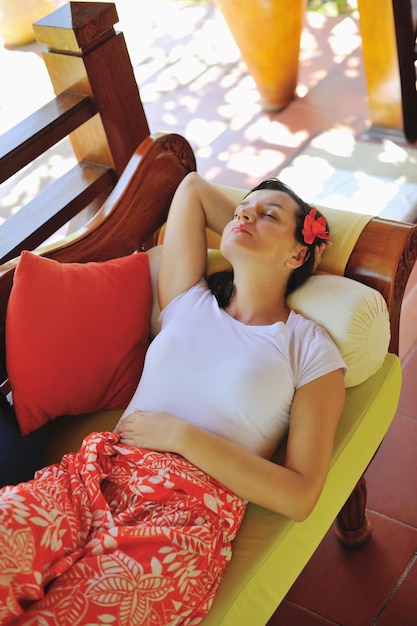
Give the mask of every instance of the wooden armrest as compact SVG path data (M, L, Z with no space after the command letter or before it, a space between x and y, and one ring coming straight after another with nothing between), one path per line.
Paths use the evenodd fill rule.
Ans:
M194 154L188 142L181 135L157 133L146 138L135 151L113 191L96 215L84 226L59 244L40 250L39 253L62 262L77 262L100 261L127 255L154 245L154 240L149 241L166 220L172 198L178 185L187 173L196 169Z
M401 306L404 293L407 282L417 257L417 226L413 224L388 220L377 217L371 220L364 229L357 242L346 267L345 275L379 290L387 302L390 317L391 329L391 338L389 350L394 353L398 354L399 342L399 330Z

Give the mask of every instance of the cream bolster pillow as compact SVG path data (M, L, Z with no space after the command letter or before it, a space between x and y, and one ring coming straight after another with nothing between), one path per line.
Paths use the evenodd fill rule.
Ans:
M359 282L345 277L328 274L319 274L313 276L301 287L288 297L288 305L297 312L316 322L326 329L337 345L347 366L345 386L350 387L360 384L376 372L381 366L387 353L390 339L390 329L389 316L385 300L378 291Z

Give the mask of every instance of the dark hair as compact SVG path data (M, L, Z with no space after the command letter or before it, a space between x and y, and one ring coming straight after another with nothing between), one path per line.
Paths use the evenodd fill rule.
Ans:
M246 197L256 191L266 189L276 191L282 191L288 195L296 202L298 209L295 215L296 221L295 237L297 241L303 245L307 246L307 253L303 264L299 267L293 270L289 278L285 295L288 295L302 285L313 273L315 260L315 249L323 240L316 237L311 244L307 244L304 240L302 232L306 215L308 215L313 207L303 200L294 192L292 188L276 178L272 178L263 181L249 191ZM216 273L209 277L208 282L210 288L217 299L221 307L227 306L233 293L233 271ZM322 217L321 213L317 210L317 217ZM326 221L326 227L328 233L328 225Z

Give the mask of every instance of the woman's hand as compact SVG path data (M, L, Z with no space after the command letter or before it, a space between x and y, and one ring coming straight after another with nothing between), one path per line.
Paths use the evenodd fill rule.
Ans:
M314 262L313 273L315 273L320 265L323 253L326 248L327 247L331 245L331 242L327 241L326 241L316 245L314 252Z
M173 415L165 412L136 410L132 413L121 418L113 431L120 436L120 442L127 445L159 451L164 451L177 452L179 438L184 421Z

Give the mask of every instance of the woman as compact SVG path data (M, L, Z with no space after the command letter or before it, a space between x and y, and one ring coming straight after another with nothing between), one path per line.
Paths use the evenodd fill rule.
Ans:
M332 452L335 431L344 403L343 361L332 341L320 327L287 309L286 295L310 275L328 239L326 220L279 181L265 181L237 206L193 172L180 183L172 202L159 266L158 291L163 329L150 346L139 386L113 433L91 434L77 454L66 455L60 464L38 472L36 480L2 491L0 502L0 554L6 554L9 563L0 568L0 616L5 624L14 616L21 614L15 623L75 624L98 623L137 624L196 624L206 615L231 554L231 544L244 514L246 500L301 521L312 511L324 484ZM232 284L216 300L204 279L207 255L206 227L222 234L221 253L233 266ZM288 442L284 466L269 461L278 443L288 430ZM11 557L22 545L31 556L17 566ZM13 532L6 533L10 517L14 520Z

